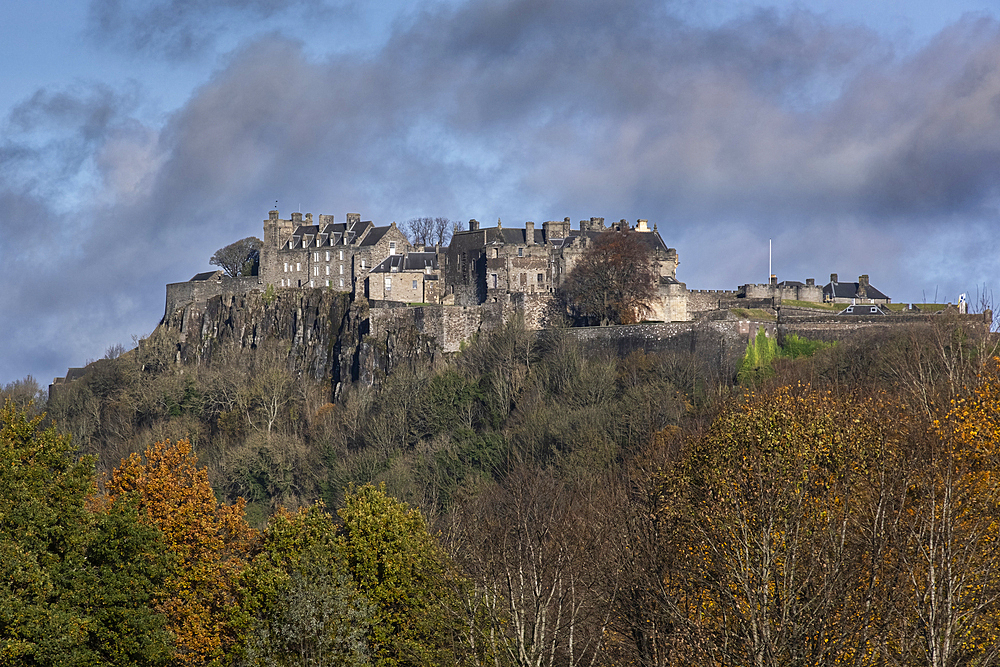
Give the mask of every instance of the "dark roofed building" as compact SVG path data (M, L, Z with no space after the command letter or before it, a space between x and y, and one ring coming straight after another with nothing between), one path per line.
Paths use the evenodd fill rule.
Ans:
M408 252L389 256L369 272L367 279L367 293L369 299L378 300L398 301L408 303L441 303L441 286L438 256L436 252Z
M859 276L858 282L839 282L837 274L831 274L830 282L823 289L823 298L825 302L834 303L867 303L884 305L892 302L889 297L871 285L867 274Z

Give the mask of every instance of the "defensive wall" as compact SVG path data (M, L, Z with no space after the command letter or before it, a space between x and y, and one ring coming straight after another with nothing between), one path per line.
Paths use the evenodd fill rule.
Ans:
M166 285L166 299L164 317L164 322L176 311L194 303L206 303L213 297L225 295L237 295L246 294L253 291L263 291L263 286L257 276L234 278L225 277L220 279L214 278L203 280L194 280Z

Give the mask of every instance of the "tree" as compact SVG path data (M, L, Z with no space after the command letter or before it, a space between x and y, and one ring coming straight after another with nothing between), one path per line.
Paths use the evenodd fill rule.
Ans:
M259 263L259 255L262 242L257 237L247 237L217 250L210 260L211 265L221 267L232 278L254 275L257 271Z
M244 660L248 664L270 667L284 665L336 665L344 667L368 664L367 636L370 630L372 608L358 593L352 578L336 548L336 527L332 518L319 504L292 514L282 510L272 516L262 539L260 550L248 571L247 584L253 593L256 610L253 627L247 635Z
M110 511L88 509L87 501L94 484L91 460L78 460L68 437L57 435L54 428L40 429L41 415L30 419L9 402L0 411L0 665L164 665L170 656L163 618L153 610L150 599L163 580L165 561L158 531L139 523L135 506L124 504Z
M144 522L159 529L163 534L167 549L175 556L156 607L168 618L168 627L176 638L175 657L181 665L220 664L226 653L241 641L241 627L246 623L239 601L238 579L245 568L254 534L244 519L244 500L230 506L219 504L209 483L206 470L200 467L188 441L182 440L175 443L159 442L146 449L144 455L133 454L115 470L106 485L106 493L112 504L135 502Z
M420 512L385 494L384 487L369 485L349 489L339 513L342 523L338 537L338 552L352 575L358 591L372 606L371 626L368 635L373 664L377 667L458 664L462 661L461 638L465 633L458 610L461 602L455 595L462 587L446 556L433 539Z
M601 512L600 483L575 488L547 472L518 469L466 508L465 515L472 519L461 530L463 540L456 550L462 563L480 585L483 604L491 624L496 650L518 667L576 667L595 664L601 654L618 590L618 566L607 558L606 537L611 527Z
M428 245L435 244L444 246L450 240L454 227L454 223L446 217L418 217L409 219L402 224L403 231L418 245Z
M648 249L637 234L630 232L608 231L598 236L583 253L562 287L562 296L571 312L577 319L592 323L609 324L626 324L638 322L651 312L651 305L656 294L657 275L652 265Z

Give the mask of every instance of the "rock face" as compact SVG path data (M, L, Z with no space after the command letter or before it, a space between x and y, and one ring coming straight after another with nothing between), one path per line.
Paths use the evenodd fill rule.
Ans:
M368 302L363 298L352 300L350 294L322 289L282 290L269 294L257 291L241 294L225 294L181 305L166 316L159 326L159 333L172 339L176 345L176 361L196 364L205 363L224 351L255 349L271 339L288 345L289 366L318 380L331 382L335 394L343 384L373 377L380 359L364 342L368 325Z

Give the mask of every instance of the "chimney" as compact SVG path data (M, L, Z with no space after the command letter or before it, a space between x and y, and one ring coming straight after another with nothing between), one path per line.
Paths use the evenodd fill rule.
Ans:
M807 278L806 281L806 285L809 286L815 286L815 279L813 278Z
M291 216L292 221L297 223L301 223L302 221L302 213L300 212L293 212Z
M525 223L525 231L526 243L530 246L535 244L535 240L534 221L529 221Z
M361 217L359 213L348 213L346 217L347 226L351 226L353 224L358 224L361 222L360 217Z
M776 274L771 274L770 276L770 280L769 284L772 286L776 286L777 284L777 279Z
M269 219L272 220L278 220L279 218L279 214L278 210L271 210L269 213Z
M830 282L833 283L837 283L838 281L838 274L834 273L833 272L830 276Z
M313 222L313 217L312 213L308 213L306 214L305 215L305 219L307 223L307 224L311 225Z
M469 223L469 230L471 231L475 231L479 229L479 222L475 219L470 219L468 225Z
M869 287L869 275L859 275L857 294L859 298L868 298L867 292Z
M636 231L641 232L649 232L648 224L648 220L644 219L638 219L637 222Z

